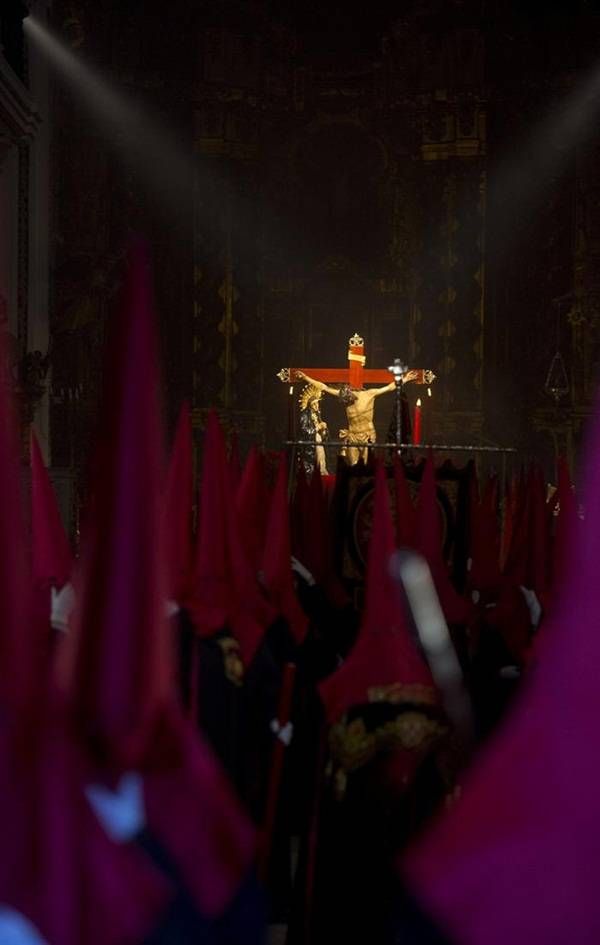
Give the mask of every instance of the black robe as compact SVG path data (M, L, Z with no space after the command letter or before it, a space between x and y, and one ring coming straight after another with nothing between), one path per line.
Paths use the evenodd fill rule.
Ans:
M403 389L400 394L400 442L409 443L412 435L412 426L408 399ZM397 432L398 432L397 421L397 402L394 398L394 405L388 429L387 440L388 443L398 443Z
M389 945L394 942L399 891L396 869L397 857L414 833L429 817L446 793L447 787L434 755L424 757L411 784L399 793L387 778L389 753L378 753L348 775L343 796L339 796L328 750L323 743L320 774L316 788L312 824L303 842L302 857L298 872L295 905L288 937L288 945L329 945L333 941L363 945L367 942ZM363 719L369 732L377 729L404 709L414 708L374 704L355 708L349 715L349 721Z

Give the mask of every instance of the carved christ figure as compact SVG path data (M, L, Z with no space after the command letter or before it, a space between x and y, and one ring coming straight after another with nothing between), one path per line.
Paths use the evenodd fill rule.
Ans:
M348 423L348 429L340 431L340 438L348 444L342 453L352 465L366 456L368 447L357 447L352 444L375 442L375 430L373 421L375 398L395 388L395 380L382 386L366 389L363 384L387 381L391 371L396 377L396 371L392 369L380 370L365 369L364 340L356 334L349 340L347 368L306 368L288 367L281 370L277 376L284 383L293 385L296 380L305 380L318 390L328 393L341 399L345 406ZM400 383L404 384L412 381L418 384L430 385L436 377L430 370L412 369L398 375ZM340 385L333 388L332 384Z
M348 424L348 428L339 430L339 436L346 444L341 453L352 466L362 458L366 462L368 449L364 444L375 443L376 437L374 422L375 399L381 395L395 390L395 380L382 387L366 389L354 389L348 384L344 384L339 388L332 387L311 377L302 371L298 371L297 376L322 391L340 399L345 408ZM419 372L415 370L408 370L402 378L402 384L419 379ZM353 444L363 444L359 447Z

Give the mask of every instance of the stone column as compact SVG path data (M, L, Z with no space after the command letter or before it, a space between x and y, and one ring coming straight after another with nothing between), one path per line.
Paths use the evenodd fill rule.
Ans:
M40 124L36 135L29 145L29 172L28 191L29 205L28 224L29 246L28 259L29 267L27 313L27 350L32 368L43 374L48 365L44 360L49 347L49 213L50 191L49 167L50 163L50 85L47 62L29 47L28 54L30 91L40 118ZM34 411L33 420L43 451L50 460L49 427L49 377L42 395L32 406ZM47 22L51 0L32 0L29 7L39 22Z
M21 404L25 430L32 421L37 407L45 391L45 375L47 368L47 335L39 341L44 345L43 350L32 351L30 333L30 304L32 284L47 296L47 281L39 286L39 270L31 267L30 251L33 235L47 230L47 216L39 221L39 231L34 228L37 224L38 193L30 190L32 158L32 145L40 124L40 116L28 87L24 84L27 78L25 69L22 79L17 75L0 48L0 211L2 215L0 251L0 288L4 330L9 335L13 358L13 374ZM38 295L31 303L47 323L47 307Z

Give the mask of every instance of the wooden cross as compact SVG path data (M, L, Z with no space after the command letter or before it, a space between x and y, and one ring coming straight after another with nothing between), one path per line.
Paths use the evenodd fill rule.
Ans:
M365 384L386 384L390 383L391 374L389 369L365 369L364 340L356 334L349 339L348 356L348 368L309 368L291 367L283 368L277 375L283 383L293 384L303 379L298 375L304 373L317 380L327 383L349 384L353 388L362 390ZM432 383L433 376L431 371L419 369L411 380L416 384L428 385Z

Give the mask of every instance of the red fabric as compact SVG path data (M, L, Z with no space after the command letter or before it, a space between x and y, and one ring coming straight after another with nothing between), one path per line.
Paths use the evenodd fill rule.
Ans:
M394 475L396 510L396 534L399 547L414 547L416 535L416 513L407 480L402 460L395 454L394 459Z
M333 494L335 493L336 483L336 474L322 474L322 481L324 490L328 501L332 499Z
M518 480L513 476L511 480L505 483L504 506L501 540L501 566L503 573L506 566L514 532L518 501Z
M296 555L313 575L316 581L324 591L333 606L342 608L348 604L348 596L336 574L333 563L333 542L330 503L334 499L327 494L319 468L315 467L309 484L306 486L303 473L299 474L297 489L299 501L296 514L301 516L302 542L302 555Z
M550 541L548 511L546 503L544 479L540 467L532 464L526 476L521 477L515 510L513 530L504 571L505 575L515 584L533 589L540 599L545 593L549 583L549 555Z
M525 598L517 583L503 576L500 567L500 532L497 514L497 504L498 484L497 477L493 476L488 479L480 502L476 480L472 482L470 509L470 552L472 563L469 575L469 587L481 593L478 609L481 616L480 628L485 629L493 626L499 633L516 664L526 663L531 642L531 615Z
M525 680L518 701L496 736L476 760L465 779L461 800L444 815L407 857L402 867L405 880L421 903L453 940L462 945L553 945L565 942L592 945L600 941L600 906L598 884L600 762L596 747L600 699L598 672L600 658L598 561L600 557L600 493L596 479L600 461L600 411L598 403L587 446L584 503L586 518L577 537L570 536L562 585L536 652L536 664Z
M141 764L151 740L156 717L172 694L173 668L169 631L165 621L166 578L161 537L160 489L163 465L157 392L158 373L153 323L149 263L140 244L133 253L121 310L109 325L104 394L94 468L93 505L82 541L81 567L76 586L78 603L75 618L75 629L65 644L64 676L70 695L74 724L83 737L93 739L108 760L129 768Z
M193 570L193 580L190 592L195 602L195 629L202 636L208 636L223 628L228 621L231 599L231 568L228 544L228 530L227 523L230 495L224 438L215 411L210 411L203 443L203 462L198 507L198 523ZM185 606L191 605L188 598Z
M433 459L430 451L425 463L421 481L417 505L416 548L428 562L443 612L447 621L452 624L467 623L472 609L469 603L457 593L450 580L446 563L443 556L441 521L441 514L438 501Z
M252 447L248 455L236 494L236 502L237 518L245 551L249 561L256 574L260 570L265 543L265 537L269 504L269 491L267 485L264 458L258 447Z
M287 622L291 632L297 642L301 644L307 632L308 620L299 603L294 587L291 565L291 547L289 521L288 486L288 470L285 453L281 453L279 470L270 508L262 568L265 582L270 599L278 612Z
M78 593L80 600L69 693L72 725L90 756L89 781L110 784L124 772L136 771L143 777L148 829L160 839L201 910L216 914L234 895L253 858L253 834L207 749L186 725L176 702L170 628L165 614L164 547L161 540L160 474L162 466L154 335L152 326L148 264L141 246L133 254L125 305L112 330L108 351L108 389L104 403L102 432L96 465L97 477L93 513L85 543Z
M239 446L239 440L237 432L233 431L230 436L229 451L228 456L231 481L233 489L238 490L242 476L242 467Z
M364 361L358 360L350 359L350 355L354 355L362 359L364 358L364 346L349 345L348 354L348 381L350 386L359 389L363 387L364 377Z
M544 477L540 465L534 465L530 472L529 486L531 495L531 512L530 529L529 562L526 586L533 589L541 600L549 589L551 537L549 528L550 524L546 499L546 489Z
M487 591L498 587L501 583L500 558L500 532L495 504L496 486L497 480L491 477L486 484L483 497L479 500L476 474L471 481L469 511L470 551L471 565L468 578L471 590Z
M32 428L30 442L31 484L31 530L32 552L32 574L35 584L39 586L54 586L61 589L68 581L73 567L73 556L61 517L54 491L42 457L37 438Z
M558 514L555 520L554 536L552 558L552 574L554 589L558 587L568 563L568 550L575 538L571 536L577 531L579 526L575 496L572 488L568 463L563 457L558 459L558 484L553 507L558 506Z
M191 418L189 405L186 401L181 408L173 444L166 480L164 494L164 516L163 531L168 572L168 595L173 601L181 602L185 596L190 577L193 552L191 524L191 518L193 502L193 451Z
M148 825L151 832L169 852L184 879L187 887L204 915L212 916L220 913L229 905L239 886L241 878L249 873L256 851L255 832L241 810L225 776L209 750L174 706L164 715L156 735L154 758L150 758L144 780L144 793ZM172 760L168 767L164 763L164 756Z
M108 839L85 799L81 759L73 743L67 736L67 726L58 712L46 711L35 732L30 734L27 755L5 736L0 739L0 799L2 842L0 862L0 902L26 916L49 945L141 945L160 921L172 892L143 855L132 848L118 845Z
M274 611L261 593L256 574L246 556L237 522L223 434L215 411L210 412L205 433L203 470L200 494L200 511L193 580L189 598L185 604L196 630L200 636L208 636L227 626L232 630L240 645L242 659L247 666L251 662L267 627L274 619Z
M38 677L36 625L29 619L28 602L31 577L25 566L25 538L18 479L18 452L12 413L5 386L0 383L0 594L3 602L0 614L0 792L0 904L23 914L50 945L137 945L146 939L159 919L169 893L150 867L132 851L121 849L109 841L85 802L78 755L63 716L49 703L46 687Z
M368 555L365 607L361 627L357 641L343 665L318 686L325 707L328 721L332 724L351 707L369 702L369 689L376 686L388 686L396 684L434 686L430 670L418 652L411 638L398 589L389 573L389 565L395 546L385 469L379 462L376 468L373 524Z
M507 536L505 564L503 570L504 574L517 584L526 584L528 576L529 558L529 532L531 516L531 492L529 486L529 479L522 468L518 479L513 484L510 497L509 515L510 541Z

